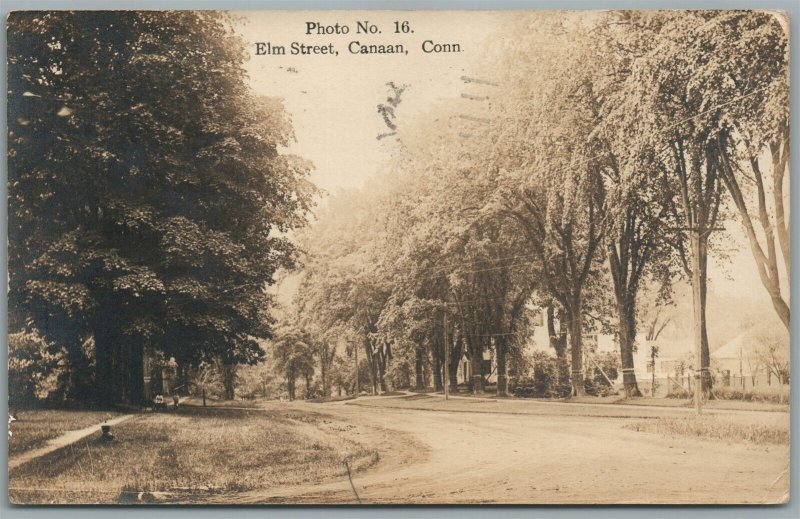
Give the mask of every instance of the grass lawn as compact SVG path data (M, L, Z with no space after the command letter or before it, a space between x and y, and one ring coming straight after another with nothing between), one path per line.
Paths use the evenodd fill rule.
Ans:
M256 399L239 399L227 400L207 398L207 407L213 407L217 408L221 407L250 408L254 409L262 407L264 400ZM197 407L202 407L203 405L201 397L192 396L188 397L183 396L180 400L180 405L183 406L187 405ZM172 408L172 398L166 397L168 408Z
M350 400L354 400L356 397L352 395L344 395L342 396L320 397L309 400L307 402L314 403L323 403L336 402Z
M732 400L718 398L713 400L708 400L703 402L703 407L709 409L732 410L753 410L764 411L787 412L789 408L788 404L780 404L767 401L754 401ZM689 399L665 398L657 398L642 397L638 398L622 399L615 403L627 405L634 405L645 406L649 405L671 407L680 407L693 408L693 401Z
M116 441L105 444L99 440L99 434L14 469L9 475L10 501L17 503L111 503L136 501L138 492L165 492L176 499L218 492L228 492L320 481L346 476L343 460L347 459L352 472L363 470L378 461L378 452L352 439L360 433L358 428L321 413L302 412L284 407L272 406L262 410L219 408L183 407L178 412L148 413L136 417L113 429Z
M624 394L604 396L588 396L561 398L535 398L511 397L498 397L492 392L483 392L475 395L465 389L458 393L452 393L451 396L462 398L471 398L481 400L508 401L518 402L523 404L527 402L538 402L551 403L555 402L573 404L609 404L644 407L652 406L682 408L693 408L692 399L637 397L639 398L626 398ZM731 410L771 411L785 413L790 409L787 403L781 404L764 400L754 400L750 401L718 398L710 401L705 401L703 406L708 409ZM432 390L425 393L415 392L414 397L421 399L427 396L431 396ZM440 390L436 395L443 395Z
M775 412L775 416L768 419L745 416L721 416L709 415L678 417L666 417L653 419L624 425L625 428L637 431L664 434L670 436L688 436L728 442L747 442L759 445L789 445L790 426L788 413L781 415Z
M107 419L112 418L121 414L111 411L46 410L23 410L18 413L17 418L10 426L12 435L9 439L9 457L22 453L28 450L43 446L49 440L55 438L68 431L82 429L92 425L101 423Z

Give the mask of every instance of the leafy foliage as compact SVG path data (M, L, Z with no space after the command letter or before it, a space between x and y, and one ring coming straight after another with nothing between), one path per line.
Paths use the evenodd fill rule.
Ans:
M18 12L9 17L9 269L11 306L21 324L72 350L88 336L96 338L98 394L136 400L126 389L138 375L112 376L112 360L137 354L145 343L186 364L221 357L228 363L253 363L264 355L254 337L267 337L270 331L269 298L264 291L278 268L293 266L296 253L285 232L303 225L314 190L306 179L309 163L277 151L292 139L292 129L279 101L256 97L248 90L242 65L245 55L242 41L232 32L224 14L209 12Z
M472 109L457 101L443 101L414 122L396 129L403 146L395 152L386 172L361 190L335 195L317 227L305 237L307 261L299 302L305 320L351 344L362 344L372 367L371 378L383 384L383 362L389 347L395 366L388 369L396 383L411 384L411 367L421 389L428 369L436 389L442 388L445 366L472 360L472 389L481 390L484 352L494 351L499 377L506 377L506 355L514 359L526 343L531 305L550 308L548 326L558 354L570 353L569 377L575 394L606 392L608 383L594 364L584 365L584 331L613 329L620 342L620 359L596 358L612 380L621 366L627 395L639 395L632 361L640 326L637 319L638 297L658 294L658 307L669 302L672 282L678 276L692 277L700 316L698 329L705 367L709 361L705 315L708 251L718 245L717 223L730 218L725 189L736 197L734 182L751 158L771 152L778 182L773 189L780 200L786 167L786 38L772 14L740 11L621 11L598 14L556 12L517 19L502 29L508 37L495 41L474 73L492 78L489 117L455 125L452 121ZM763 224L760 261L774 302L781 297L774 248L786 227L783 205L775 201L776 240ZM550 391L550 382L539 382L539 393ZM564 335L555 336L555 316Z
M26 333L22 332L8 335L8 369L9 407L13 409L21 406L28 407L40 401L63 396L67 380L68 365L65 350L48 343L35 333Z
M532 366L531 377L520 380L515 390L515 396L524 397L553 398L562 398L568 396L571 391L569 371L569 367L566 360L545 352L535 352L532 356L531 362Z

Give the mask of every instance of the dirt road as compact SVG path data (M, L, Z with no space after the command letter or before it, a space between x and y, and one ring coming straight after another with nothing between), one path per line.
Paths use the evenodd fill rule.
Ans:
M599 416L560 416L552 411L542 415L453 412L385 407L366 399L356 404L295 405L340 416L347 420L374 426L385 448L381 449L381 461L373 470L352 476L357 498L348 480L326 484L266 489L229 497L236 504L277 502L310 503L388 503L428 504L437 503L526 503L537 504L586 503L772 503L784 501L788 488L788 447L716 442L683 437L675 438L623 429L623 425L637 418ZM393 439L391 431L403 432Z

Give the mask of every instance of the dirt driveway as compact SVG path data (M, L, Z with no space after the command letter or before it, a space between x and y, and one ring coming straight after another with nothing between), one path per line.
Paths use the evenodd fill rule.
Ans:
M233 504L278 502L307 503L377 503L431 504L436 503L519 503L540 504L583 503L781 503L788 490L788 446L761 446L739 443L726 443L682 437L674 438L623 429L623 425L638 418L598 416L560 416L551 409L544 415L454 412L384 407L375 400L366 399L344 404L296 404L383 429L381 458L375 469L352 476L357 498L348 480L326 484L266 489L230 497ZM393 437L392 430L404 433ZM660 411L646 410L650 416Z

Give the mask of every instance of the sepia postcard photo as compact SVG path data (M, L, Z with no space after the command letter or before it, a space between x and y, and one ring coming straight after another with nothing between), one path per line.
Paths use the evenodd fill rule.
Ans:
M8 364L8 498L12 504L232 505L287 504L785 504L790 498L790 252L789 19L785 12L749 10L279 11L14 11L7 18Z

